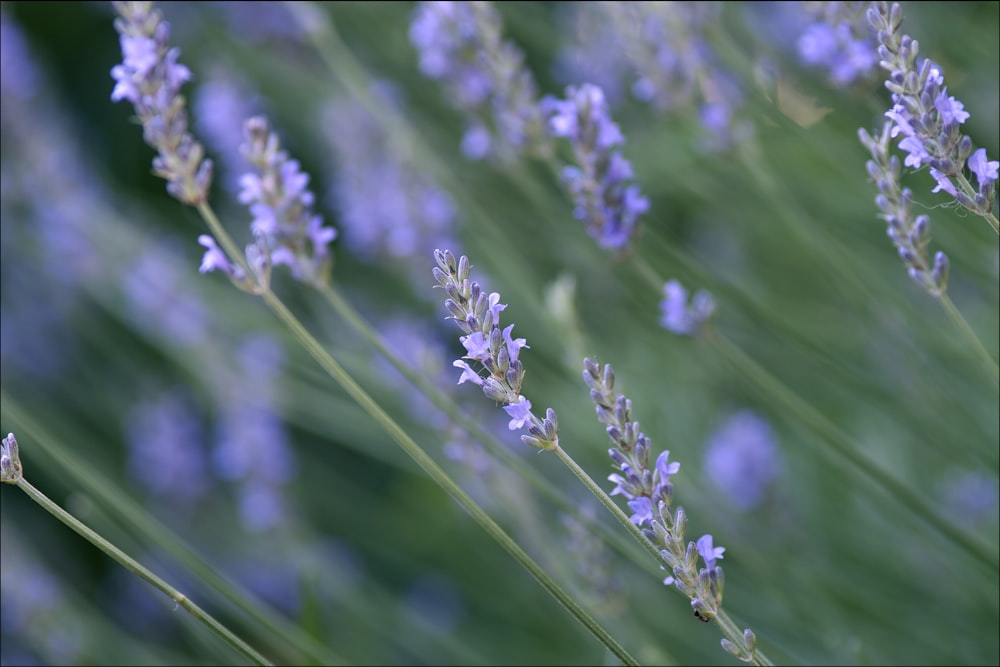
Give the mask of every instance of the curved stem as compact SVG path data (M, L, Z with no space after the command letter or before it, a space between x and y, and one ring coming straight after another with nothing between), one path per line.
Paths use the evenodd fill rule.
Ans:
M75 480L112 512L120 516L127 525L140 533L148 542L155 544L176 559L237 609L241 610L304 659L308 658L315 664L342 665L350 662L278 614L273 613L266 603L219 574L216 568L159 521L144 510L130 498L116 490L115 486L93 469L70 449L62 446L23 411L19 403L0 390L0 402L5 416L34 439L39 451L48 456L52 464L59 467L62 473Z
M240 653L258 665L272 665L266 658L182 593L90 528L46 496L22 477L16 482L16 486L26 493L29 497L74 531L96 546L120 564L161 591L190 613L201 623Z
M975 350L985 363L985 367L991 370L995 380L1000 378L1000 370L996 362L985 348L982 343L946 293L942 293L938 298L945 309L949 316L972 345Z
M381 407L320 344L305 328L274 293L268 289L263 291L262 296L275 315L288 327L322 368L345 389L350 396L381 425L429 477L471 515L474 520L530 573L544 588L617 657L626 665L638 665L637 661L550 577L502 528L451 479L448 475Z

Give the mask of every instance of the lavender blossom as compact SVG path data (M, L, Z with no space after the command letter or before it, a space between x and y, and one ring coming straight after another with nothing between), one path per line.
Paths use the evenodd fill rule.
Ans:
M323 226L322 218L311 211L314 195L306 188L310 176L301 172L297 161L289 159L275 134L271 133L266 118L257 116L248 119L244 126L245 142L242 148L244 154L254 167L254 171L246 174L241 178L240 202L248 205L254 218L250 227L258 242L257 247L263 247L269 255L269 264L289 266L296 280L319 287L323 286L328 279L331 257L327 246L336 236L336 229Z
M663 327L676 334L688 336L702 335L706 333L715 308L714 300L708 292L702 290L695 294L689 306L687 290L676 280L670 280L664 286L664 298L661 302L661 318L660 323Z
M905 166L916 168L927 165L937 184L933 192L945 191L969 211L987 218L996 231L998 227L993 211L996 193L996 168L990 169L984 148L977 150L975 164L969 164L970 171L976 175L978 188L974 189L963 173L966 162L973 154L972 138L961 134L959 127L969 116L962 103L948 94L941 68L927 57L918 62L919 42L901 33L902 11L898 3L874 2L867 14L870 24L878 32L880 66L891 74L885 84L890 91L893 107L884 115L892 121L891 136L899 139L898 147L908 154L904 162Z
M167 191L174 197L187 204L200 205L207 198L212 172L212 162L204 157L203 147L188 133L188 123L184 97L179 93L181 85L191 78L190 69L178 63L179 49L169 47L170 26L151 2L143 1L113 2L120 18L115 19L115 27L120 35L123 63L112 68L111 73L116 82L111 98L115 102L126 99L132 103L144 130L144 141L160 153L153 161L154 173L168 181Z
M721 567L714 562L721 558L725 547L714 547L711 535L703 535L697 542L684 543L688 517L681 506L672 511L673 486L669 478L679 471L680 463L669 461L669 452L665 450L658 455L654 467L648 467L652 444L633 419L631 401L622 394L614 395L615 374L610 364L601 366L587 357L584 361L583 377L589 388L599 421L605 424L608 436L616 447L609 450L609 455L619 473L611 474L608 479L616 485L610 495L624 494L632 511L631 521L642 528L647 538L664 547L660 553L664 562L670 569L670 575L664 581L664 585L673 585L690 599L695 616L706 622L717 616L722 600L723 575ZM702 556L706 566L699 570L696 566L698 553Z
M0 443L0 482L5 483L17 484L22 477L22 465L19 459L19 453L18 444L13 433L9 433Z
M462 143L463 152L472 160L491 156L509 162L525 151L544 155L548 149L536 100L536 86L530 71L525 68L521 51L509 42L503 41L500 17L488 2L419 2L415 10L409 33L410 40L419 52L419 68L424 75L442 81L455 105L466 114L467 128Z
M528 429L529 434L520 436L524 444L541 449L553 449L558 445L556 413L549 407L543 420L531 411L532 403L520 393L525 371L519 359L520 349L528 347L525 338L512 338L513 323L500 330L500 313L507 305L499 303L500 293L484 294L478 282L468 280L471 266L467 257L463 255L458 261L449 250L434 250L437 266L433 270L434 277L448 295L445 305L458 327L466 334L459 339L468 353L453 363L454 367L462 369L458 384L470 381L479 386L488 397L503 404L510 419L508 426L510 430ZM464 360L476 362L489 374L484 378Z
M826 69L831 82L838 87L844 87L871 74L877 62L873 35L865 15L865 7L870 3L860 2L806 2L802 4L813 21L804 29L797 43L799 56L805 64Z
M761 503L768 488L780 470L779 453L773 432L769 424L753 412L745 410L731 416L709 438L704 451L704 469L707 476L714 484L721 495L740 511L749 511Z
M866 163L868 173L875 181L880 193L874 200L882 213L878 215L888 223L887 233L897 247L900 256L906 265L910 277L933 296L940 296L946 292L949 264L946 255L940 251L935 254L933 263L928 259L927 250L930 239L930 217L922 214L914 218L912 192L909 188L901 188L900 181L901 166L897 156L889 154L890 139L892 135L892 123L887 121L877 139L868 134L864 129L859 130L860 141L870 152L873 159Z
M568 139L573 149L575 166L566 166L563 170L563 180L574 200L574 216L587 225L588 231L601 247L619 250L626 247L634 235L638 217L649 208L648 200L639 194L639 186L627 183L633 178L631 165L616 148L625 142L617 124L613 123L602 89L586 83L580 87L569 86L566 90L566 100L560 100L550 96L543 99L540 105L547 120L548 131L554 136Z
M279 525L288 515L284 486L294 477L296 460L289 446L286 428L277 408L276 388L283 358L283 350L278 342L266 336L252 336L243 341L238 351L238 361L233 368L221 369L217 377L216 392L220 406L215 445L210 456L215 472L222 479L236 483L240 517L244 526L250 531L261 532Z
M192 404L183 394L173 390L150 400L145 400L133 407L126 419L125 434L129 449L128 469L131 475L153 499L163 504L192 508L209 488L204 441Z
M449 194L441 188L424 167L393 138L392 130L382 125L363 105L353 98L336 98L325 104L320 122L330 147L332 178L330 184L331 197L337 206L344 245L363 259L402 269L412 278L426 275L426 257L439 247L456 247L457 208ZM403 101L399 90L388 82L378 81L371 86L371 94L378 103L403 112Z
M721 66L706 36L719 22L720 3L629 2L596 2L583 4L575 42L562 60L572 57L574 52L584 52L584 56L575 56L574 80L607 81L616 77L625 81L612 81L608 96L614 102L619 96L614 92L625 84L630 87L633 98L663 112L691 111L696 113L705 130L698 138L699 148L711 152L726 149L749 134L752 127L739 112L744 96L734 75Z

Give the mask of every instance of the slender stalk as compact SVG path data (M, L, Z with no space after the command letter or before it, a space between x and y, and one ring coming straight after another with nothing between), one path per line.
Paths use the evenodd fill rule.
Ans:
M658 547L644 535L639 527L631 521L625 513L614 501L562 447L557 444L552 450L556 455L570 470L612 514L640 544L643 548L655 558L658 562L666 564ZM743 634L731 620L724 610L720 609L716 617L719 621L719 628L726 637L737 645L743 645ZM749 664L760 665L769 665L773 664L760 650L754 652L754 660ZM673 588L679 593L679 589Z
M182 593L97 533L61 507L28 482L25 478L21 477L15 485L26 493L29 497L70 528L100 549L124 567L163 592L229 645L257 665L272 665L266 658Z
M985 348L982 343L946 293L942 293L938 299L952 320L963 334L968 340L984 362L984 367L990 370L995 380L1000 378L1000 368L996 362Z
M716 349L743 374L769 393L775 396L795 414L799 420L825 441L835 455L838 462L845 463L894 497L905 507L943 535L958 544L978 561L994 571L998 568L998 555L981 541L967 534L941 515L918 494L911 490L856 449L848 436L822 414L753 360L740 348L719 333L712 339Z
M65 475L75 480L112 512L120 516L125 523L175 558L236 608L242 611L290 648L317 665L342 665L350 662L323 645L296 625L270 610L266 602L255 599L253 595L219 574L215 568L174 533L125 495L117 491L114 485L94 470L71 450L62 446L33 420L25 412L17 401L0 392L0 404L6 417L10 418L17 428L33 438L39 450L48 456L52 465L58 466Z
M537 469L520 459L488 432L475 420L464 414L453 400L414 369L388 347L377 333L336 289L325 285L320 291L338 314L342 317L401 373L455 423L461 426L515 472L556 505L610 542L620 553L640 564L633 549L629 548L623 537L603 524L585 516L579 509L579 505L564 492L544 477Z
M352 398L382 426L427 475L466 510L479 525L511 555L561 604L625 665L639 664L624 648L556 583L488 514L451 479L448 475L381 407L320 344L305 328L270 289L262 291L262 297L274 313L291 331L322 368L345 389Z

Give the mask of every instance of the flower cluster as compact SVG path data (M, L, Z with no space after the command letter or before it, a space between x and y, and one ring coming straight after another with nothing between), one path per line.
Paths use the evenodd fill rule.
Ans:
M996 229L996 219L992 216L1000 161L988 161L985 149L973 150L972 140L958 129L970 116L962 103L948 94L941 69L935 62L925 58L918 64L919 43L901 32L902 10L897 2L890 7L884 2L875 2L867 14L870 24L878 32L880 66L891 73L885 85L891 91L893 106L885 115L892 121L891 137L901 137L897 146L908 154L903 164L915 168L927 165L938 184L932 192L946 191L967 209L980 216L991 218ZM966 164L976 176L979 188L974 189L962 173Z
M22 477L22 467L19 456L18 444L13 433L9 433L0 443L0 482L5 483L17 484Z
M688 291L676 280L670 280L664 286L664 298L661 302L661 317L660 324L674 334L691 336L704 334L707 328L715 309L715 302L708 292L701 290L695 294L689 306L688 299Z
M323 218L312 213L313 193L306 189L310 177L301 171L298 161L289 158L286 152L282 150L278 137L269 131L267 119L258 115L247 120L244 126L245 141L241 150L256 170L243 175L240 182L239 202L249 205L253 219L250 230L268 251L271 265L287 265L296 280L316 286L323 286L328 278L331 258L328 245L336 236L336 229L323 226Z
M558 445L556 413L549 407L543 420L532 413L532 403L520 393L525 371L519 359L520 349L528 347L525 338L512 338L513 323L500 330L500 313L507 305L499 303L500 293L484 294L477 282L469 280L471 266L467 257L463 255L457 260L449 250L434 250L437 266L433 270L434 277L448 295L445 306L458 327L466 334L459 339L468 353L452 364L462 370L458 384L470 381L481 387L486 396L501 403L510 418L509 429L515 430L527 427L530 434L520 436L524 443L539 449L553 449ZM479 362L489 375L482 377L465 360Z
M707 534L685 546L684 541L687 524L686 514L681 506L671 512L673 486L669 477L679 471L680 463L668 463L669 451L665 450L658 455L653 469L649 469L650 442L631 415L631 401L623 395L614 395L615 374L610 364L600 365L588 358L584 360L583 378L590 389L590 397L595 404L598 419L607 426L607 432L615 447L608 450L609 454L619 472L608 477L616 485L611 494L624 494L632 511L631 521L641 527L645 535L657 545L664 545L660 555L670 568L670 575L664 581L664 585L674 585L689 598L696 617L707 622L716 616L721 606L724 581L722 567L717 564L726 548L714 546L712 535ZM705 566L699 570L696 563L700 554Z
M540 105L547 120L548 131L554 136L568 139L572 147L575 165L564 167L562 176L574 200L574 216L587 225L588 231L601 247L618 250L626 247L634 234L638 217L650 208L648 200L640 194L638 185L628 183L633 177L632 167L617 149L625 141L617 125L611 119L609 109L602 90L597 86L586 84L580 87L570 86L566 89L566 99L562 100L549 96L543 99Z
M866 164L869 175L874 179L879 191L874 201L881 212L880 217L888 223L887 233L897 247L912 279L934 296L939 296L946 291L949 263L945 254L939 251L935 254L933 263L928 260L927 249L930 239L930 223L929 216L922 214L914 218L912 192L909 188L901 188L900 181L901 164L897 156L889 154L893 123L887 121L877 139L863 129L858 130L860 140L873 156Z
M160 152L153 162L154 173L168 181L167 191L173 196L186 204L199 205L207 198L212 172L212 162L204 157L204 148L189 134L185 99L179 92L181 85L191 78L190 70L178 62L179 49L169 47L170 26L153 6L152 1L114 2L118 15L114 25L120 36L123 63L112 68L111 73L116 83L111 96L112 101L130 100L142 125L145 142Z
M537 102L536 86L530 71L524 67L524 55L512 43L501 40L501 18L488 2L419 2L409 32L410 39L419 52L419 68L424 75L442 81L448 90L450 97L467 116L467 127L462 143L463 154L472 159L481 159L491 155L507 162L526 150L544 155L547 149Z
M577 44L560 59L568 65L569 80L603 81L612 86L609 97L622 85L617 79L624 78L630 87L633 98L664 112L678 112L688 110L695 112L704 130L698 138L700 149L708 151L723 150L750 133L752 127L738 111L743 102L744 95L734 75L721 65L707 37L719 24L720 3L629 2L582 3L578 13Z
M802 5L813 21L805 28L797 43L799 56L805 64L825 68L832 83L837 86L844 87L859 79L870 75L877 61L872 34L865 15L865 8L868 3L860 2L806 2Z
M384 265L402 269L415 278L418 271L421 282L426 275L426 259L437 247L456 247L457 208L447 191L441 188L422 163L400 141L394 141L392 130L381 123L356 98L340 97L331 100L322 107L320 125L328 142L332 176L329 185L330 196L337 206L343 244L362 259L370 261L382 259ZM405 113L404 100L398 87L381 80L371 84L370 91L377 104Z

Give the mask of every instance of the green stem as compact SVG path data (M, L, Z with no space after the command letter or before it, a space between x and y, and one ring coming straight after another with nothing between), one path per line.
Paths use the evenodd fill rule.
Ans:
M564 449L557 444L552 450L557 456L635 539L648 552L660 563L668 565L661 555L660 550L624 512L614 501ZM717 614L718 624L721 631L729 640L740 646L744 645L743 634L721 608ZM773 664L762 652L756 651L755 660L761 661L750 663L760 665L769 665ZM679 594L684 595L678 589L674 588Z
M119 516L149 542L157 545L184 565L194 574L217 592L221 597L256 621L274 637L279 638L291 649L310 659L315 664L348 664L348 661L323 645L296 625L270 610L265 603L219 574L215 568L173 532L138 506L132 499L117 491L114 485L104 478L68 448L60 446L57 441L24 412L20 405L0 390L0 404L6 417L35 440L39 451L47 455L54 466L81 485L111 511Z
M637 661L579 605L559 587L557 583L477 504L445 472L381 407L340 365L305 328L274 293L268 289L263 291L262 296L275 315L285 324L322 368L345 389L350 396L381 425L429 477L471 515L474 520L516 560L561 604L620 660L627 665L638 665Z
M21 477L15 484L32 499L74 531L96 546L124 567L166 594L179 605L187 610L201 623L235 649L258 665L272 665L268 660L186 596L77 519Z
M998 555L978 539L972 537L938 514L936 510L921 497L855 449L849 437L821 413L793 392L783 383L754 361L740 348L719 333L712 338L716 349L732 364L763 389L775 396L795 414L798 419L827 443L839 462L845 462L896 498L901 504L942 534L958 544L979 561L995 572L998 564Z
M343 297L337 290L330 286L324 286L320 291L337 313L384 356L388 361L455 423L460 425L511 469L528 482L539 492L556 504L561 510L571 515L607 540L622 554L638 562L633 549L628 548L627 543L620 534L612 531L602 523L584 515L575 501L548 480L535 468L526 463L490 434L475 420L462 413L455 402L386 346L379 335Z
M947 293L942 293L938 298L941 303L950 317L970 343L985 363L985 368L990 369L995 380L1000 378L1000 370L996 362L985 348L975 333L953 303Z

